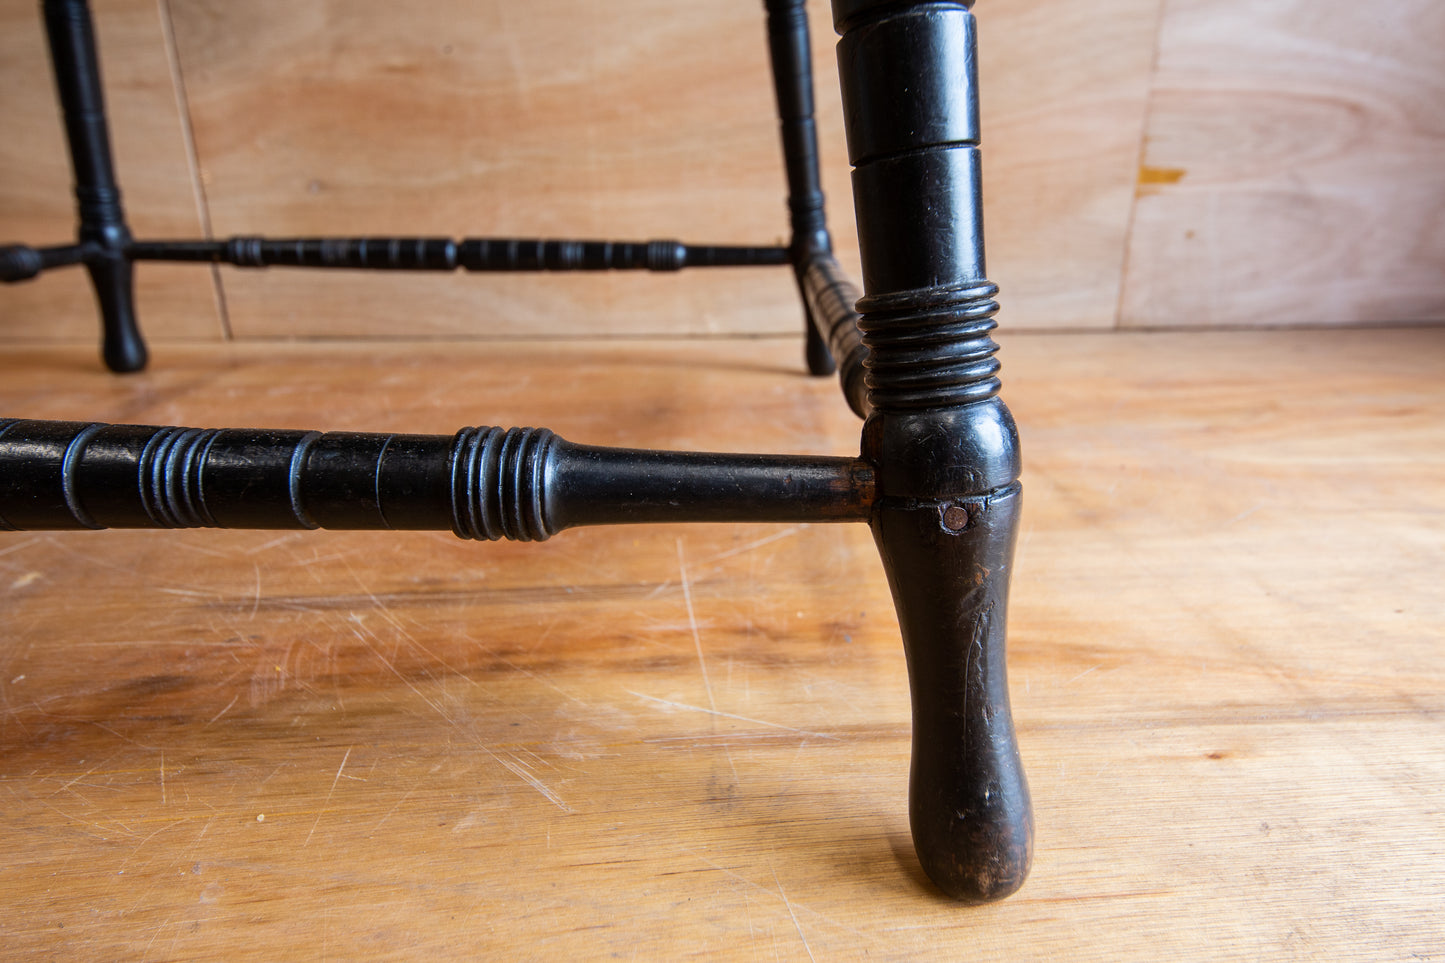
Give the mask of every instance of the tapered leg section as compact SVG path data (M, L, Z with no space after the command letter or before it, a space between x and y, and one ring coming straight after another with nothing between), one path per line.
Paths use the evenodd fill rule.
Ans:
M62 107L74 176L79 222L79 241L87 252L86 260L102 317L103 331L102 355L107 365L116 372L136 371L146 366L147 354L136 319L133 300L132 270L127 251L131 238L125 219L113 164L92 20L86 0L43 0L45 22L59 99Z
M147 365L148 352L140 331L134 308L132 263L123 256L102 257L87 264L102 320L102 357L109 370L121 373L139 371Z
M1008 693L1005 642L1008 590L1021 498L1017 477L1017 441L1008 411L996 398L946 411L884 412L870 418L865 431L865 459L880 464L880 501L871 523L895 603L908 665L913 711L913 734L909 813L917 855L928 876L948 895L967 902L986 902L1007 896L1023 885L1032 857L1031 803L1014 733Z
M1033 855L1031 805L1012 726L1005 665L1005 630L1009 575L1021 493L1016 485L985 496L964 497L913 507L884 509L872 525L895 601L908 663L913 711L913 735L909 801L910 824L918 856L928 876L948 895L969 902L986 902L1010 895L1024 883Z
M810 375L819 376L827 376L836 372L837 365L827 344L818 330L818 322L814 320L811 309L806 304L806 291L805 294L805 358Z

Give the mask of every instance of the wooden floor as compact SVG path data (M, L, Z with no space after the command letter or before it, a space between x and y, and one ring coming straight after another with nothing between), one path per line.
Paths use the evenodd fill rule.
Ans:
M921 878L907 832L908 703L896 622L866 527L733 525L576 530L541 545L463 543L446 533L9 533L0 548L0 956L39 959L683 958L971 960L1442 959L1445 940L1445 328L1411 330L1003 336L1005 392L1023 431L1026 509L1013 590L1010 673L1016 721L1036 803L1037 857L1031 881L1009 902L970 910L941 900ZM466 424L545 425L578 442L683 448L853 454L859 432L834 383L802 376L796 339L716 342L156 346L152 372L123 378L100 373L92 349L8 348L0 365L0 415L145 423L450 432Z

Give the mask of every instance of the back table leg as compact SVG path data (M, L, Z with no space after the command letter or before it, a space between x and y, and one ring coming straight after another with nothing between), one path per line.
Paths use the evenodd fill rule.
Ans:
M62 105L75 182L79 221L79 244L88 251L84 259L92 281L103 322L103 357L110 370L121 372L139 371L147 363L147 351L138 327L133 304L133 267L126 250L132 239L125 220L113 164L92 20L87 0L43 0L44 17L59 98Z
M901 3L896 0L833 0L840 72L864 276L859 325L870 353L866 366L870 414L863 433L863 457L877 469L879 498L871 521L897 607L908 662L914 714L910 817L916 848L925 871L946 893L967 901L987 901L1011 894L1023 883L1032 857L1032 816L1010 715L1005 666L1005 609L1020 500L1018 441L1012 418L1000 399L992 331L996 288L984 278L974 20L967 2Z
M831 256L831 240L826 224L825 199L822 193L815 120L811 55L805 0L765 0L770 58L787 180L791 233L789 253L802 297L805 315L806 359L811 374L831 375L837 368L804 289L804 275L815 258Z

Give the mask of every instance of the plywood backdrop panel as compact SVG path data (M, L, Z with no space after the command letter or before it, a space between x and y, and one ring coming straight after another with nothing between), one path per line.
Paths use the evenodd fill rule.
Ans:
M1402 0L1366 5L1324 4L1295 0L1170 0L1164 22L1122 316L1125 325L1235 325L1417 321L1445 319L1445 55L1445 7L1430 0Z
M985 171L985 216L990 277L1001 285L1002 322L1034 327L1111 327L1115 323L1124 250L1161 0L1108 0L1087 4L1037 0L978 4Z
M95 0L94 7L109 111L113 121L113 150L131 225L137 233L152 236L198 236L200 223L162 24L155 0ZM69 164L38 3L28 0L0 0L0 145L0 243L61 244L74 242L76 221ZM0 287L0 340L98 340L99 325L88 283L80 269L69 269L17 285ZM137 272L137 300L147 331L162 338L219 338L222 332L211 278L206 270L150 264Z
M336 3L99 0L96 6L124 189L137 230L150 235L197 235L199 194L218 234L389 233L547 234L754 243L782 241L787 225L760 4L733 0L511 3L446 0L413 9L377 0ZM1421 0L1392 0L1363 9L1338 0L1201 3L1196 0L1017 0L979 3L990 274L1003 287L1001 322L1031 328L1393 321L1445 318L1441 99L1445 97L1445 12ZM802 317L786 270L746 269L667 276L386 276L224 269L219 274L235 335L246 338L601 336L797 333ZM0 148L0 232L6 240L61 241L71 234L67 172L36 9L25 0L1 0L0 107L8 138ZM842 262L856 273L856 250L827 1L811 0L824 180ZM89 293L74 273L0 291L0 339L90 339ZM142 319L153 337L213 336L221 329L204 268L142 267ZM195 135L194 179L182 135L175 79L182 80Z
M173 4L208 196L219 232L409 231L640 237L658 234L745 244L782 237L781 177L759 9L722 0L678 6L647 0L601 10L581 0L550 0L527 9L439 3L415 14L378 1L296 11L280 2L241 5L191 2ZM1006 320L1029 326L1112 325L1159 0L1111 0L1106 11L1032 0L983 11L993 268L1008 292ZM454 279L279 274L228 276L227 289L236 332L244 335L795 332L795 300L786 276L766 270L659 279L633 276ZM844 263L856 259L828 5L818 1L812 14L825 183Z

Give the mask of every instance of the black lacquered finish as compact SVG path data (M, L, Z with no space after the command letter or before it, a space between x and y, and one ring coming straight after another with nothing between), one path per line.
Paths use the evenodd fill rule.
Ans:
M0 529L194 528L451 530L464 539L540 541L573 526L628 523L760 521L793 522L866 520L875 497L873 468L858 459L617 449L573 444L544 428L466 428L450 436L136 426L0 419Z
M538 541L580 525L704 521L867 522L873 531L897 608L913 699L913 746L908 813L922 868L946 894L971 903L1003 898L1023 884L1032 857L1032 815L1011 718L1005 661L1008 584L1021 502L1018 434L1000 393L993 329L998 305L984 266L975 26L969 2L833 0L838 56L864 281L862 298L833 257L821 190L805 0L764 0L792 234L788 246L689 246L676 241L626 242L491 238L306 238L133 241L126 230L111 169L85 0L46 0L45 6L75 164L82 232L74 246L0 248L0 280L19 281L54 267L84 263L95 281L107 327L106 361L120 371L145 363L128 304L132 261L165 260L264 266L433 271L677 270L684 267L788 264L794 271L807 320L807 362L814 375L837 371L845 399L864 421L859 458L648 451L575 445L542 428L465 428L451 436L158 427L0 420L0 529L143 527L449 529L464 539Z

